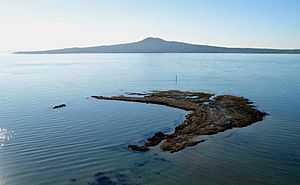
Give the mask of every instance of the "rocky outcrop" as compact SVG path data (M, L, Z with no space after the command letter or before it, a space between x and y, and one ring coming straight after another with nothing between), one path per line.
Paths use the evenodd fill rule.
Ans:
M66 104L59 104L61 105L57 105L53 107L53 109L57 109L61 108L66 107Z
M153 137L147 139L147 143L146 141L145 146L150 147L158 145L159 143L165 139L166 135L162 132L158 132L156 133L155 133Z
M154 92L146 94L142 97L114 96L113 97L93 96L92 97L103 100L110 100L127 101L165 105L191 111L186 117L183 123L177 126L172 134L165 134L161 132L155 133L153 137L147 139L147 141L143 146L131 145L127 146L131 149L138 151L148 151L150 147L156 146L164 140L160 147L164 151L176 152L188 147L193 146L204 141L204 140L197 141L195 138L201 135L209 135L216 134L235 127L243 127L262 120L265 115L267 114L256 109L248 99L242 97L227 95L214 96L213 94L200 92L188 92L182 91L171 90L167 91Z

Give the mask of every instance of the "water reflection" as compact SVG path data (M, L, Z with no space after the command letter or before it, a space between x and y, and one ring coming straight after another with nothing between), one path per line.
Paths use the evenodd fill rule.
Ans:
M5 142L9 140L13 137L14 133L14 132L8 129L4 128L0 128L0 149L4 146Z

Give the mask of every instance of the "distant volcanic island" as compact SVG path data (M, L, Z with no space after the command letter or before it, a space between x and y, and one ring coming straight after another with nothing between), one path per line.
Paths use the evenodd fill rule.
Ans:
M300 49L278 49L256 48L234 48L224 47L205 45L193 44L182 42L173 41L169 41L159 38L150 37L140 41L128 43L111 45L104 45L89 47L78 47L58 49L51 50L37 51L22 51L14 52L14 54L65 54L88 53L244 53L267 54L300 54Z
M244 127L262 120L268 114L257 110L253 104L247 98L229 95L222 95L216 96L213 94L201 92L192 92L172 90L167 91L156 91L148 93L128 93L128 96L123 96L125 95L108 97L102 96L91 96L94 98L102 100L111 100L135 102L165 105L171 107L182 109L191 112L186 117L182 124L178 125L173 133L169 134L158 132L153 135L153 137L147 139L144 145L128 145L128 148L138 151L149 151L151 147L155 146L164 141L160 146L163 151L176 152L184 149L184 148L196 145L205 140L196 140L197 136L206 135L212 135L236 127Z

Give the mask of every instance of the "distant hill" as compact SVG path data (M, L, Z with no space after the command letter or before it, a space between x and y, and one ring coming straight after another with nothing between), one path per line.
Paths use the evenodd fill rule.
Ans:
M300 49L270 49L248 48L233 48L212 46L191 44L182 42L171 41L167 41L159 38L154 38L150 37L140 41L125 44L109 45L105 45L101 46L89 47L77 48L79 47L72 48L68 48L52 50L36 51L21 51L13 53L15 54L57 54L80 53L247 53L270 54L300 54Z

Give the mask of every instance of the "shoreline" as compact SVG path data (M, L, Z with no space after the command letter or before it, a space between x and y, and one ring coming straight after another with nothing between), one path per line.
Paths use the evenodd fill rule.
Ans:
M244 127L264 119L262 118L268 114L257 110L253 104L247 99L243 97L228 95L220 95L216 96L213 94L201 92L193 92L185 91L169 90L167 91L157 91L149 93L129 93L130 96L113 96L109 97L103 96L91 96L94 98L101 100L110 100L157 104L182 109L189 112L186 116L185 120L179 125L175 127L175 131L170 134L165 134L161 132L157 132L150 138L148 138L146 143L142 146L134 145L128 145L128 148L133 150L146 152L150 150L150 147L156 146L164 141L160 147L164 151L168 151L172 153L180 151L187 147L193 146L205 141L203 140L197 141L193 140L198 136L205 135L212 135L230 129L238 127ZM138 95L140 97L134 97L134 95Z

